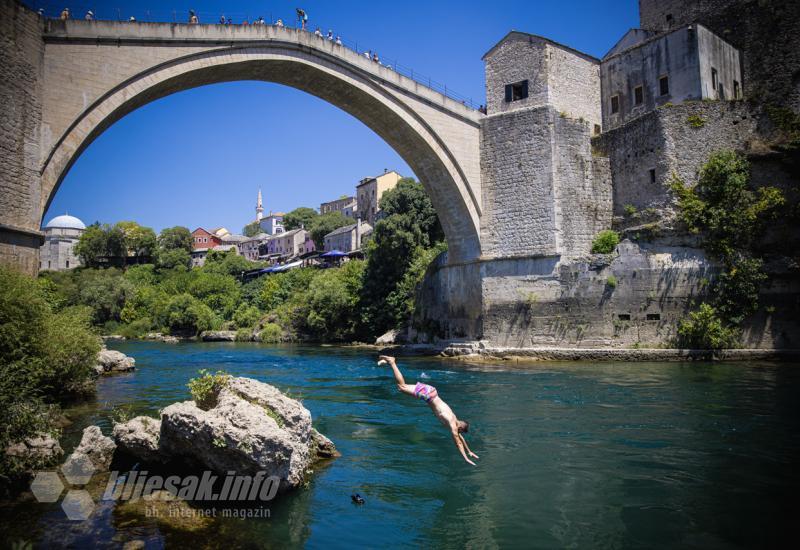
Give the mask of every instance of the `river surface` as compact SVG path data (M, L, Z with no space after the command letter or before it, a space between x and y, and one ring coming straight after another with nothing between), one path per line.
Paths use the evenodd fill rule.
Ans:
M469 446L481 457L476 468L465 463L426 404L396 392L388 368L376 366L374 352L332 347L269 347L256 344L123 342L109 345L136 358L137 372L100 379L95 400L67 410L72 420L62 442L69 453L86 425L97 424L109 434L113 406L131 405L136 413L157 416L160 408L189 397L186 383L201 369L218 369L268 382L302 400L313 416L315 426L334 441L343 455L317 471L309 486L271 504L269 519L157 520L101 504L87 522L68 522L58 505L26 501L0 505L0 531L5 544L25 540L37 546L118 547L129 540L141 541L149 548L349 547L548 548L734 548L775 546L794 521L800 476L795 460L800 443L800 365L760 363L544 363L523 368L507 364L474 366L434 359L399 359L408 383L418 380L434 385L460 418L470 420ZM350 495L356 491L366 499L365 505L353 505Z

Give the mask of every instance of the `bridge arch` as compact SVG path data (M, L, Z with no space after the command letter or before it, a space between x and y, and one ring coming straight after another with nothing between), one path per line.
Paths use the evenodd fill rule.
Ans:
M424 184L439 215L448 242L450 262L468 261L480 257L480 189L475 189L473 160L477 163L479 124L467 118L460 120L428 100L423 110L417 108L418 97L409 98L406 90L379 79L350 60L295 41L268 40L255 43L236 43L189 53L149 66L108 89L87 106L42 153L42 216L46 210L67 172L83 151L108 128L127 114L150 102L177 92L209 84L242 80L257 80L283 84L314 95L351 114L373 130L403 158ZM440 129L462 124L470 134L465 143L455 143L451 135L443 136ZM473 140L475 145L474 160L470 154ZM454 133L464 132L460 127Z

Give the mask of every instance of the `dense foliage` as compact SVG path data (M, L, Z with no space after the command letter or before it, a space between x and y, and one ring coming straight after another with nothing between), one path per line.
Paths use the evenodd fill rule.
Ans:
M701 304L698 310L679 325L679 344L689 347L716 349L735 345L741 323L758 309L760 287L767 279L758 250L758 244L763 236L767 223L774 219L786 199L778 188L768 186L753 188L750 181L750 167L746 157L731 151L721 151L712 155L702 169L696 186L688 187L678 179L673 180L672 189L678 199L680 217L690 232L700 235L705 249L721 264L721 272L711 285L708 301Z
M57 410L54 405L58 400L88 391L91 386L91 369L99 348L99 341L89 328L89 308L68 307L53 284L46 280L38 281L28 276L0 267L0 449L5 449L8 445L40 433L57 434L54 422ZM43 466L7 456L4 451L0 451L0 477Z
M299 207L289 212L284 216L283 221L284 227L287 231L303 227L309 229L319 214L314 209L306 207Z
M83 307L93 324L106 333L119 333L128 337L139 337L153 331L193 337L205 330L237 330L237 339L248 340L256 337L269 342L293 340L334 341L371 340L389 329L406 325L414 314L416 290L429 264L446 249L442 228L422 185L412 179L404 179L393 189L384 194L381 203L384 214L366 248L366 260L352 260L332 269L302 268L263 277L243 284L243 273L259 266L230 251L209 251L203 268L188 269L192 242L188 229L177 227L166 229L157 238L138 240L154 244L153 263L126 267L84 268L63 272L44 272L40 280L50 288L54 300L66 307ZM299 208L286 215L290 223L305 224L316 238L353 221L338 212L311 216L312 209ZM145 229L128 222L114 226L93 226L90 237L80 242L85 250L96 239L107 248L110 235L118 233L126 250L136 246L125 235L149 235ZM98 257L109 252L99 247Z
M183 265L188 267L192 248L191 234L187 228L177 227L165 229L158 238L151 228L141 226L134 221L123 221L112 226L107 224L103 225L96 223L88 227L81 237L75 248L75 252L81 259L84 266L91 267L115 266L122 267L128 263L155 262L168 267Z

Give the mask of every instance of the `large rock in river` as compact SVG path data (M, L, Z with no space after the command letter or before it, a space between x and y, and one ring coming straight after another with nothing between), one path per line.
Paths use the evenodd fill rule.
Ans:
M94 369L100 374L105 374L113 372L127 372L135 370L135 359L115 350L109 350L104 348L97 354L97 365Z
M276 476L281 479L280 490L294 488L302 484L311 463L318 458L328 458L338 455L332 442L312 428L310 412L299 402L286 396L273 386L246 378L231 378L218 395L214 406L205 411L192 401L173 404L162 411L157 446L158 461L179 461L223 475L232 470L239 475L254 475L262 470L268 476ZM140 418L128 423L115 426L114 434L119 446L146 462L152 462L154 438L146 438L141 425L132 425Z
M97 426L92 425L84 429L81 441L73 454L82 454L89 458L94 467L98 470L107 470L110 466L117 446L112 438L102 435L101 429Z
M159 446L161 421L150 417L141 416L124 423L115 424L113 430L113 437L119 449L123 452L145 463L157 463L163 461L163 457L159 454Z
M231 342L236 340L236 331L229 331L222 330L218 331L205 331L201 332L200 336L200 340L209 342L218 341L231 341Z

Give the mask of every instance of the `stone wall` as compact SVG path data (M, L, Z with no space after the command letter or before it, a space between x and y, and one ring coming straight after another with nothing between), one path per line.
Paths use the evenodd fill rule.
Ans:
M41 38L42 23L39 17L13 0L0 0L0 150L2 154L0 165L0 211L2 215L0 230L0 263L18 265L29 272L35 272L38 262L38 248L41 243L39 231L40 220L39 145L42 114L42 87L44 44ZM35 246L33 250L26 249L31 245Z
M673 346L678 325L703 297L717 269L699 249L623 241L610 256L597 255L562 263L555 257L487 260L461 267L443 266L430 269L424 282L414 336L420 341L429 341L416 333L426 331L443 339L462 338L480 339L485 347L531 348L549 346L568 348L656 348ZM742 346L752 348L797 348L800 344L800 281L789 271L773 274L770 284L762 289L760 310L744 326ZM457 330L453 330L442 292L458 289L467 271L480 280L480 294L474 294L476 307Z
M587 120L591 128L601 124L601 107L600 66L598 60L578 53L573 50L553 44L547 44L547 73L549 85L549 103L558 111L565 114L570 118Z
M743 81L745 97L779 105L788 106L800 112L800 2L794 0L639 0L640 25L645 29L662 30L669 28L666 15L671 15L673 27L696 22L704 25L740 50L743 58Z
M674 207L674 198L669 187L675 174L690 186L696 183L699 170L713 152L726 149L748 152L752 148L758 123L747 103L740 101L717 101L713 102L690 102L675 106L659 108L620 127L593 139L594 150L597 154L609 157L613 190L613 214L622 217L625 205L633 205L639 212L655 208L661 218L669 218ZM700 121L699 128L689 120Z
M590 251L592 241L599 232L610 227L612 218L612 184L608 158L593 156L590 143L590 129L592 125L589 121L572 119L560 115L553 120L553 161L556 221L558 250L563 259L585 254Z
M481 218L481 242L483 256L497 257L556 254L558 244L556 238L557 227L553 183L553 125L557 115L551 107L540 107L487 116L482 123L481 153L483 204L483 214Z
M484 56L487 106L488 114L495 114L511 110L545 105L548 101L547 43L544 39L523 33L512 32ZM505 102L505 86L528 79L528 97L511 103Z

